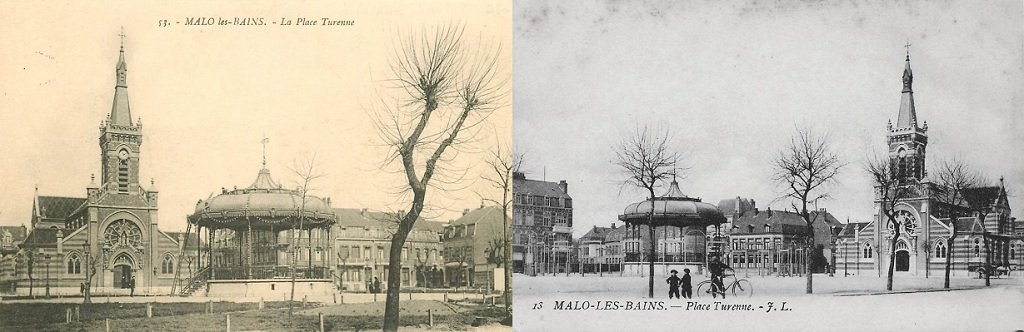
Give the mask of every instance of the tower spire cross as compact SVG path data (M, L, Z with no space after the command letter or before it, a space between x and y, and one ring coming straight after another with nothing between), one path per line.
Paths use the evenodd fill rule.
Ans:
M909 42L909 39L907 39L907 41L905 45L902 47L905 47L906 51L906 56L909 61L909 47L913 45Z
M262 163L264 170L266 167L266 146L268 142L269 144L269 140L270 139L265 136L264 137L261 141L261 143L263 147L263 154Z
M121 31L119 35L121 39L121 47L123 51L124 43L124 39L126 36L124 32L124 28L125 27L121 26Z

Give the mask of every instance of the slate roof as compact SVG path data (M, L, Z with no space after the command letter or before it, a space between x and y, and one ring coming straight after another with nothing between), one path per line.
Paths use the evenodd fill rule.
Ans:
M540 195L550 197L571 198L567 193L562 190L558 183L520 178L513 178L513 192L516 194Z
M589 231L580 238L580 241L595 240L599 241L604 242L607 236L612 230L610 227L599 227L595 226Z
M767 210L758 212L750 211L744 213L733 221L733 225L742 228L751 225L755 226L755 230L759 227L763 228L766 223L773 228L779 226L784 225L805 226L805 223L798 213L789 211ZM818 211L810 211L810 217L817 223L823 220L828 226L842 226L842 224L829 213L825 212L824 214Z
M63 220L72 214L75 210L86 202L86 198L50 196L38 196L39 208L39 214L48 219L58 219Z
M452 222L451 225L472 224L494 224L501 225L502 221L501 206L488 206L486 207L480 208L468 211L462 216ZM509 216L509 222L511 222L511 216Z
M37 248L42 247L51 248L55 248L56 246L57 235L58 229L50 228L33 228L26 239L22 244L22 247L26 247Z
M179 235L185 236L185 248L187 249L191 248L193 249L197 248L197 238L195 233L191 234L187 234L184 232L173 232L167 231L163 232L175 240L178 240Z
M389 219L387 215L383 212L366 210L365 213L362 209L348 208L334 208L333 210L337 216L337 226L344 227L380 227L385 225ZM422 217L414 224L414 230L427 230L437 232L441 232L446 224L424 219Z
M1001 192L1001 188L997 186L990 186L992 187L971 188L963 190L963 195L971 209L985 208L997 203L997 201L1000 197Z
M848 223L844 225L841 231L838 236L843 237L855 237L857 232L867 226L871 222L856 222L852 223Z

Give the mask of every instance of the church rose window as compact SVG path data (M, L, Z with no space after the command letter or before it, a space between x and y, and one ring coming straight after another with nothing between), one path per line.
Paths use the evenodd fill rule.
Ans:
M104 238L105 244L111 248L122 246L130 247L134 248L140 246L142 239L142 233L138 226L127 220L122 219L111 223L104 232Z

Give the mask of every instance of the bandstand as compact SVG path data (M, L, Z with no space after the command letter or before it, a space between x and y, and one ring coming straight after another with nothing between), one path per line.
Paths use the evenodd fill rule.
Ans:
M330 200L304 194L299 190L286 189L273 180L264 163L255 181L247 188L223 189L220 194L198 202L194 213L188 217L189 227L195 227L197 237L206 236L206 253L199 252L198 270L181 289L186 292L189 285L201 284L205 279L207 296L280 297L289 292L292 278L297 279L296 295L324 295L335 291L330 274L330 258L333 254L330 230L338 219L330 206Z
M661 196L630 204L617 219L626 223L627 231L625 240L634 244L626 248L623 268L625 273L642 274L648 270L651 259L650 254L650 231L648 227L655 227L654 240L657 246L656 255L653 259L656 266L662 266L655 271L665 273L671 269L681 270L689 267L693 273L698 273L703 269L706 259L707 244L708 239L705 231L708 226L719 225L726 222L725 216L715 205L703 202L698 198L687 197L679 188L678 183L674 178L667 192ZM653 208L653 219L651 214Z

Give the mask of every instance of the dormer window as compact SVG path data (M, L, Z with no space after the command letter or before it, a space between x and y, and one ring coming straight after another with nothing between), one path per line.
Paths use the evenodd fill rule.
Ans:
M764 231L765 233L769 233L770 231L770 226L769 224L765 224L764 227Z

